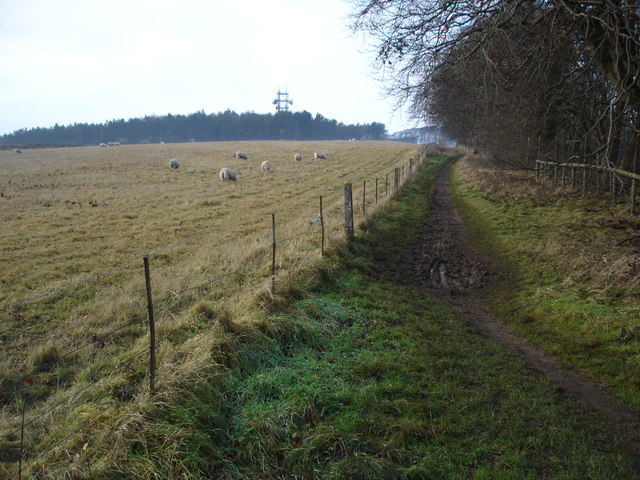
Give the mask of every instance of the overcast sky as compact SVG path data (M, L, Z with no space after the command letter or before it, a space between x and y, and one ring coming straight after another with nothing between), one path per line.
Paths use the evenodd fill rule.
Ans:
M349 29L350 3L341 0L0 0L0 134L13 132L17 129L79 123L101 123L114 119L140 117L147 115L188 114L200 110L213 114L229 109L239 113L250 111L261 113L276 112L272 103L278 90L287 89L293 102L292 111L304 110L346 123L384 122L390 133L415 126L406 113L394 111L394 100L385 97L381 75L373 66L375 56L361 34L353 36Z

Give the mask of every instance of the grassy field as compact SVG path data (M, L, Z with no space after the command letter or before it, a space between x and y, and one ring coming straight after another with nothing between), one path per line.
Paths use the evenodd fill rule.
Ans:
M514 327L519 333L561 357L567 364L586 373L597 382L607 385L626 406L640 411L640 272L639 225L637 217L630 216L626 206L619 206L614 210L609 200L596 198L583 198L579 192L556 190L548 183L536 184L531 174L495 169L485 164L477 157L470 157L456 165L454 187L458 204L477 244L488 253L501 260L511 276L511 281L500 286L493 300L502 321Z
M127 400L144 390L147 343L145 324L147 315L142 255L149 252L159 341L168 345L189 342L198 332L209 329L213 312L267 309L276 300L271 288L271 212L276 212L278 245L277 256L279 293L287 294L287 279L320 259L320 224L311 222L319 212L319 195L323 195L327 247L343 236L343 183L353 182L357 221L362 221L362 184L367 180L367 210L375 211L374 182L378 177L380 203L391 195L384 188L385 174L405 164L418 153L416 145L386 142L225 142L22 150L23 154L0 150L0 263L2 267L0 302L0 388L0 428L8 445L15 446L15 424L23 401L35 420L52 405L85 402L78 390L107 381L109 391ZM159 389L172 383L172 367L184 360L185 351L161 347ZM221 184L217 174L222 166L238 171L238 184ZM263 173L259 166L264 159L273 163L273 174ZM313 161L313 150L326 152L327 161ZM247 152L249 160L235 160L235 150ZM171 157L181 162L179 171L169 169ZM303 153L303 162L294 162L293 153ZM31 444L38 443L40 435L32 432ZM62 414L55 409L48 422ZM5 307L35 298L10 309ZM15 451L7 456L15 461Z
M405 162L415 153L415 146L380 142L323 142L311 143L263 142L141 145L102 148L94 147L26 150L20 155L0 150L0 197L2 229L0 240L0 260L3 264L3 289L0 299L2 305L35 295L127 262L137 256L210 229L220 229L210 240L215 244L225 244L255 229L238 229L237 224L254 221L273 212L293 209L303 217L318 210L318 196L324 194L330 208L340 195L339 188L345 181L353 182L358 189L363 180L371 180ZM222 185L217 178L218 169L226 166L237 170L240 180L237 185ZM330 159L325 163L313 162L313 149L323 149ZM268 175L261 172L259 163L268 159L274 166L274 174ZM233 155L237 148L248 152L249 160L236 160ZM178 172L169 169L169 158L178 158L182 165ZM297 163L292 160L295 151L304 154L304 161Z
M374 220L364 222L355 243L348 247L336 241L330 253L283 286L288 301L257 302L253 309L219 308L207 295L165 327L160 384L153 398L140 385L145 370L135 362L94 383L92 390L80 390L93 377L84 372L69 389L78 397L75 407L61 415L52 409L48 415L57 421L28 425L29 432L45 427L47 437L27 436L27 445L50 453L28 465L32 478L113 479L127 478L190 479L232 478L239 479L299 478L318 479L527 479L531 478L600 479L634 478L635 453L623 438L609 433L605 418L564 396L515 357L476 335L462 319L421 290L379 280L374 259L410 240L427 214L434 177L447 155L425 161L416 182L406 186L398 200L380 209ZM4 435L0 461L15 467L16 440Z

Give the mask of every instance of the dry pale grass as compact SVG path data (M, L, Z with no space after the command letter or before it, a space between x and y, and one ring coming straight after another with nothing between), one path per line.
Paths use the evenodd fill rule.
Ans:
M0 312L0 384L4 390L0 415L0 446L14 442L19 419L19 397L28 400L27 418L39 423L38 433L30 433L28 448L50 449L44 434L56 439L71 428L117 430L123 438L159 401L207 378L216 378L215 365L233 362L236 342L249 340L273 306L282 304L285 295L295 296L301 283L312 281L314 265L320 261L319 195L323 195L327 249L343 238L343 183L353 182L356 223L362 221L363 181L367 181L367 214L376 210L374 182L378 177L380 206L388 196L384 186L386 173L391 173L417 155L416 145L387 142L228 142L26 150L20 155L0 150L0 262L3 266L0 308L71 285L77 285ZM146 395L148 360L147 314L142 255L149 252L158 343L158 397L151 403ZM271 212L276 212L277 249L276 292L272 287ZM221 184L216 174L221 167L231 167L239 173L238 184ZM80 435L67 441L79 456L87 439ZM259 166L264 159L272 162L274 173L263 173ZM325 151L329 160L313 162L313 150ZM178 172L169 168L169 160L176 157L181 165ZM236 160L235 150L246 151L249 160ZM296 151L305 155L302 163L292 160ZM80 417L59 423L70 411ZM48 359L53 351L59 362L53 366ZM124 408L113 405L114 399L124 402ZM145 418L144 425L151 425L154 419ZM54 450L56 457L67 453Z
M271 212L277 212L278 243L287 244L295 235L315 237L314 249L319 246L319 225L309 222L319 212L319 196L324 194L325 216L328 238L337 235L341 229L341 185L346 182L354 182L355 203L359 208L363 180L384 182L384 173L406 162L415 152L415 145L375 142L227 142L26 150L19 156L10 151L0 151L0 222L0 261L3 266L0 306L9 305L140 260L142 254L157 252L151 259L155 290L163 297L195 281L227 271L238 264L238 257L262 255L268 264L271 240ZM83 286L68 295L92 302L96 290L104 291L109 301L96 305L65 309L63 313L81 323L98 308L107 313L105 323L112 323L139 294L144 286L140 280L117 295L125 277L140 276L141 264L135 263L129 267L100 277L96 285ZM47 322L42 313L32 312L33 318L25 318L19 307L2 317L3 326L15 315L33 329L39 320ZM221 184L216 175L222 166L234 168L240 176L238 184ZM326 162L313 162L313 150L322 150L329 156ZM259 168L263 160L271 161L275 172L266 175ZM236 150L248 152L249 160L238 160L233 157ZM180 171L169 169L170 158L180 159ZM159 279L158 264L170 264ZM303 162L292 161L296 151L304 155ZM369 202L374 198L371 184Z
M638 218L630 215L626 206L613 209L609 199L597 198L583 198L578 192L565 188L555 187L548 181L535 182L535 173L531 172L495 168L485 159L477 155L469 155L457 164L457 178L464 184L477 189L502 202L506 205L520 203L525 206L512 221L515 228L528 228L532 241L521 247L529 250L528 255L539 255L541 259L564 272L568 283L594 282L604 295L623 296L634 302L640 285L640 236Z

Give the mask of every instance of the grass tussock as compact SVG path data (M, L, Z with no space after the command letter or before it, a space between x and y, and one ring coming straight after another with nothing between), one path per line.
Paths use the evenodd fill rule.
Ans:
M61 351L59 345L56 343L48 343L39 347L32 353L30 361L31 365L36 371L53 369L58 362L61 355Z
M609 199L583 198L580 194L553 188L546 182L535 183L534 174L496 169L472 156L456 164L454 185L458 204L475 238L485 251L502 260L517 281L498 287L495 297L502 319L536 342L559 355L569 363L587 372L598 381L608 384L621 399L634 408L640 408L639 371L636 352L639 345L636 338L625 334L638 327L640 284L640 251L634 239L638 238L638 220L626 215L623 209L611 210Z

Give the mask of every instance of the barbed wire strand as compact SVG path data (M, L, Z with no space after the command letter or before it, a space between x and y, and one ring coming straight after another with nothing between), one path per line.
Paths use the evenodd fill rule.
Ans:
M92 380L79 390L72 393L66 398L60 400L37 415L30 421L24 424L25 427L32 425L39 419L44 417L52 412L62 405L69 402L92 386L96 384L103 379L108 377L116 371L134 360L143 353L147 353L149 349L145 348L145 349L137 353L130 359L124 362L119 363L111 370L105 374ZM9 432L9 435L13 435L20 431L21 427Z
M107 271L96 274L92 276L58 288L42 294L1 307L0 308L0 312L14 308L21 305L45 298L54 294L72 287L80 285L114 273L132 266L141 261L141 259L138 259L119 266Z
M140 317L135 319L116 328L102 334L89 342L77 347L69 352L65 353L58 357L58 361L67 357L72 354L77 352L91 345L99 342L123 329L133 325L139 324L141 319L143 319L141 315Z
M70 288L87 283L96 279L110 275L118 271L131 267L137 263L141 262L141 258L134 260L108 270L74 282L41 294L7 305L0 307L0 312L14 308L21 305L45 298ZM265 219L267 215L263 215L255 220L229 225L209 230L192 235L181 240L164 246L149 252L148 255L157 255L157 254L193 239L209 234L228 229L247 225L256 224Z
M47 297L64 290L111 274L134 265L141 259L136 260L47 292L0 308L0 312L40 299ZM142 354L147 353L146 348L126 362L121 363L106 374L91 381L85 386L64 399L59 401L25 424L21 428L33 425L36 421L51 413L65 403L69 403L89 388L121 368L126 367ZM262 215L258 219L229 226L222 227L201 232L151 251L148 255L156 255L161 252L200 237L219 231L235 227L256 224L268 217L267 215ZM223 278L236 274L247 265L243 266L231 272L219 275L204 283L175 292L159 301L164 301L177 296L187 291L201 288L210 285ZM134 321L130 322L102 335L96 339L66 353L59 358L64 358L121 330L138 322L139 318ZM47 451L43 452L27 465L33 464L43 456L79 430L81 427L71 432ZM309 233L308 231L278 240L280 242L286 242ZM280 215L301 208L297 206L287 209L274 212ZM247 286L264 281L264 279L254 279L242 285ZM85 427L100 416L98 415L84 425ZM343 187L329 188L334 191L342 190ZM21 429L16 429L9 434L15 434ZM308 200L319 198L317 195ZM385 198L389 189L385 189ZM16 478L14 474L11 478Z
M154 306L156 303L160 304L164 302L174 298L178 295L187 291L202 288L205 286L213 284L219 280L236 274L248 266L248 262L243 262L239 267L232 271L218 275L210 280L198 285L183 288L183 289L176 292L171 292L171 294L164 297L154 302ZM267 246L266 242L263 246L257 247L265 249L271 246L270 242Z
M257 224L266 219L267 215L263 215L256 220L254 220L245 222L231 225L227 225L192 235L176 242L171 243L148 252L147 254L151 256L156 255L162 252L175 247L179 245L183 244L189 241L209 234L218 232L223 230L227 230L232 228Z
M21 305L45 298L59 292L91 281L96 279L110 275L120 270L127 268L140 262L140 258L135 260L94 275L52 290L48 292L0 307L0 312L14 308ZM241 226L256 224L268 217L270 215L264 214L254 220L225 226L197 233L187 237L179 241L168 244L148 252L148 255L156 255L169 249L187 242L196 238L220 231ZM274 213L279 214L299 209L299 205L288 209L277 211ZM338 186L336 187L329 187L329 190L342 190L343 187Z

